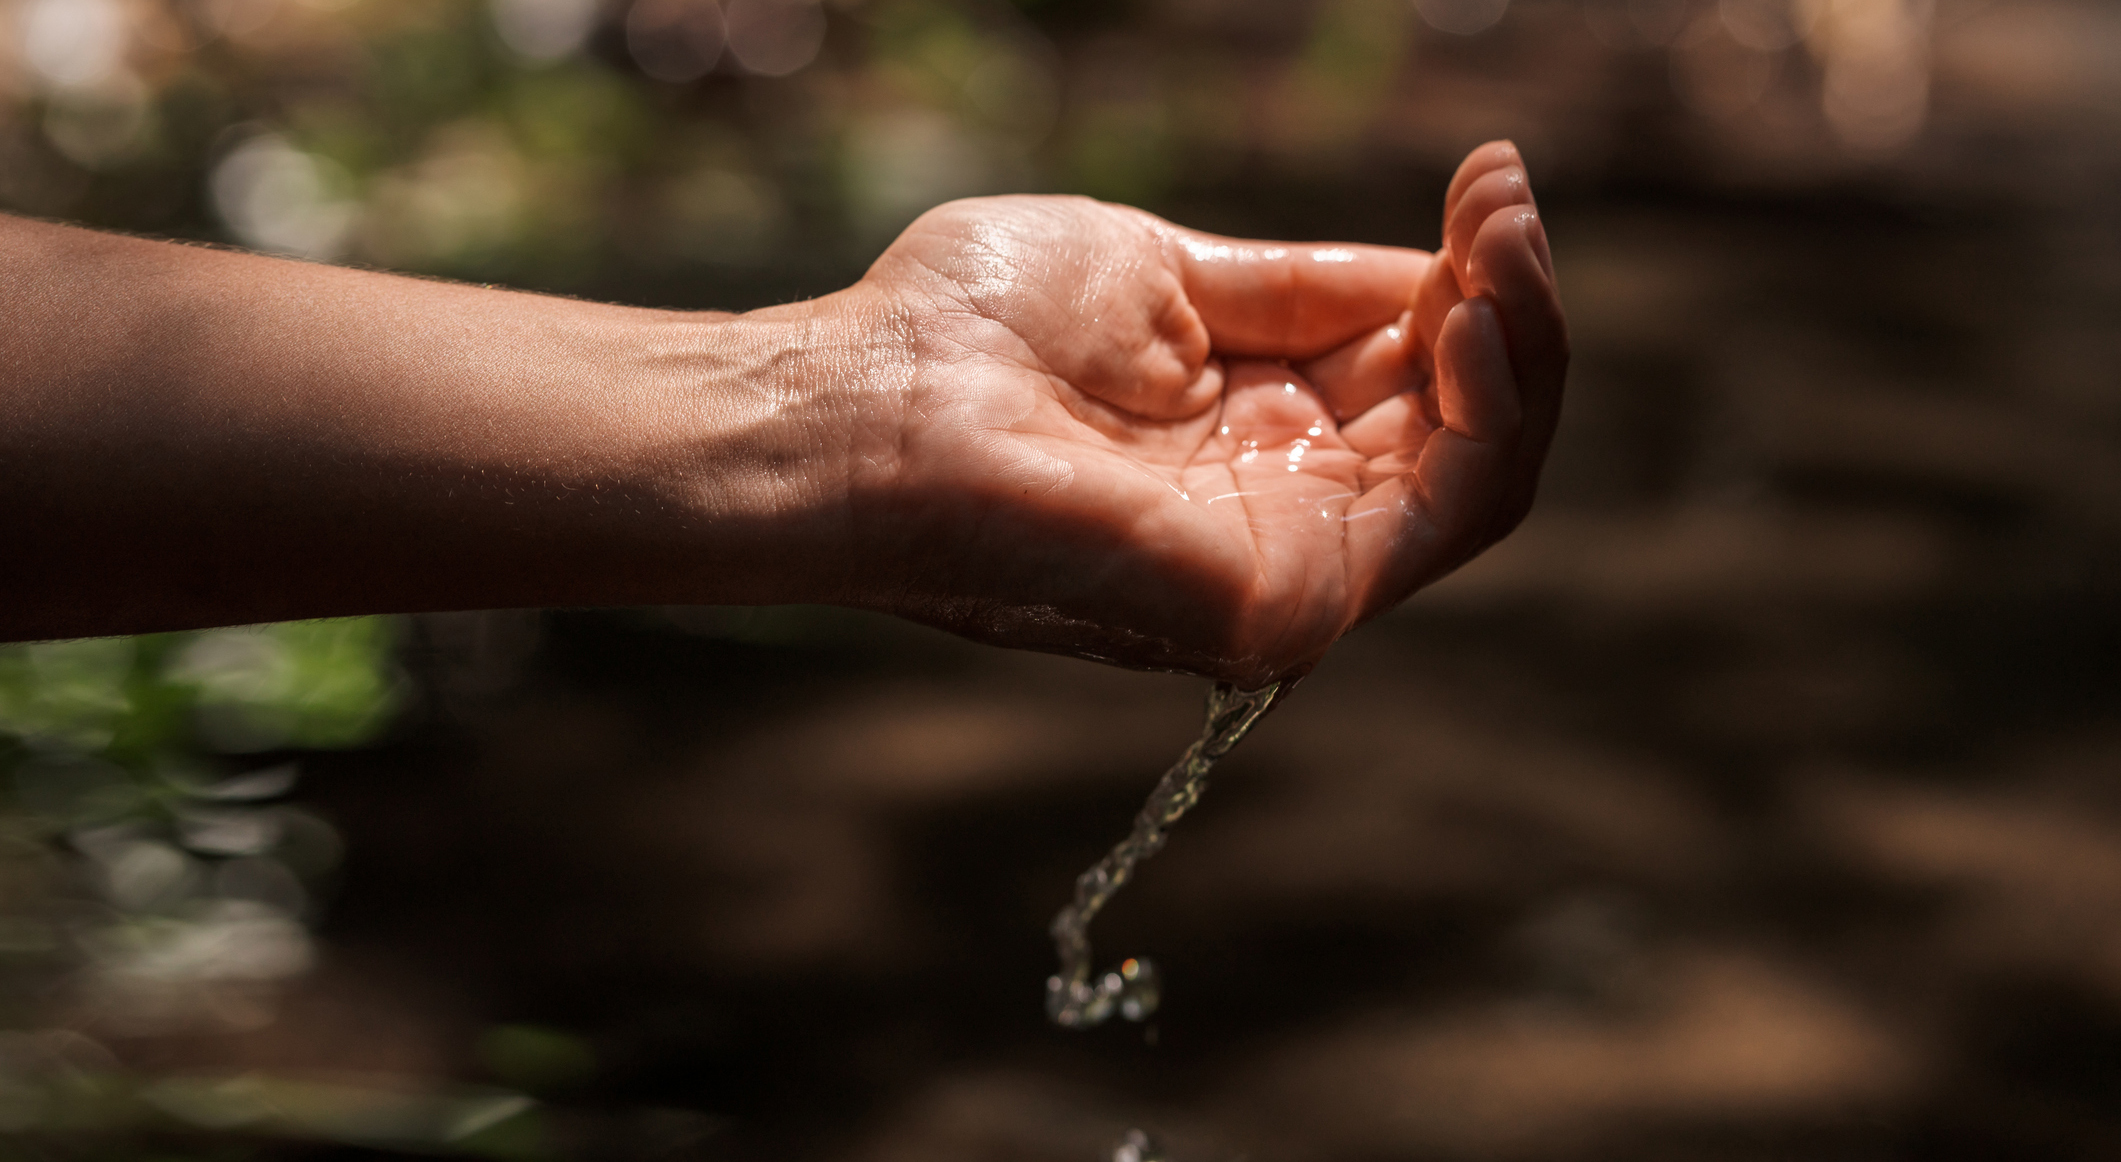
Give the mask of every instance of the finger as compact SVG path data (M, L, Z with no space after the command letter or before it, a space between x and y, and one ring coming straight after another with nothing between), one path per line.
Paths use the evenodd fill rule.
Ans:
M1426 436L1411 471L1380 485L1355 503L1347 515L1351 561L1356 577L1366 579L1361 604L1364 618L1380 611L1456 567L1483 546L1495 512L1509 490L1522 418L1499 311L1486 299L1472 299L1452 311L1444 326L1438 349L1437 403L1445 426Z
M1570 345L1560 301L1541 257L1546 250L1544 228L1535 208L1515 205L1497 211L1482 225L1472 244L1468 266L1470 282L1476 293L1495 304L1515 377L1515 394L1522 417L1511 486L1487 538L1491 543L1516 526L1532 503L1539 474L1560 415Z
M1526 169L1520 153L1512 141L1495 140L1471 150L1455 173L1446 193L1443 218L1446 223L1451 221L1468 187L1491 171L1510 166Z
M1460 277L1464 266L1464 246L1471 238L1460 238L1460 249L1451 249L1452 225L1465 216L1461 211L1470 190L1497 171L1512 168L1524 173L1522 158L1514 143L1504 140L1487 143L1471 151L1455 173L1446 194L1443 218L1444 236L1431 267L1416 292L1412 302L1414 334L1426 350L1415 358L1417 363L1428 363L1445 317L1468 294ZM1470 221L1475 227L1487 216L1484 211ZM1469 236L1473 231L1460 231Z
M1468 272L1474 241L1479 231L1496 212L1512 206L1532 207L1533 200L1527 176L1523 168L1512 165L1492 170L1470 183L1456 204L1455 212L1445 220L1444 246L1453 257L1452 266L1463 292L1469 296L1480 293L1472 288Z
M1457 264L1446 247L1438 251L1434 261L1417 288L1410 309L1410 324L1418 349L1415 362L1433 375L1433 353L1444 322L1450 313L1465 297L1455 270Z
M1507 335L1496 304L1485 298L1468 299L1453 310L1442 331L1438 351L1437 409L1445 431L1482 444L1501 446L1513 445L1519 434L1523 417L1507 345Z
M1411 469L1414 454L1429 433L1442 426L1433 413L1433 401L1428 394L1402 393L1374 406L1355 419L1339 426L1340 439L1351 449L1366 458L1369 478L1379 480Z
M1362 336L1314 360L1298 364L1296 369L1318 388L1337 422L1346 423L1395 395L1420 389L1427 375L1415 360L1419 347L1411 333L1410 315L1403 313L1395 322Z
M1389 247L1330 244L1291 244L1231 239L1172 228L1170 257L1182 278L1186 294L1208 329L1213 348L1226 354L1310 360L1394 321L1406 308L1410 293L1431 264L1425 252Z

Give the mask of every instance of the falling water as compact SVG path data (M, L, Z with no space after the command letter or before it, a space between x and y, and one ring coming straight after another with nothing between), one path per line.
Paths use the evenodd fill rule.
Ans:
M1142 1021L1155 1012L1161 998L1156 968L1146 958L1129 958L1093 981L1087 927L1112 896L1131 879L1136 865L1162 847L1169 828L1199 800L1214 764L1236 746L1250 730L1297 682L1291 677L1248 692L1220 682L1209 692L1202 734L1165 773L1135 819L1129 835L1076 880L1073 900L1055 916L1050 928L1059 956L1059 971L1047 981L1046 1011L1053 1022L1066 1028L1088 1028L1105 1022L1114 1012L1131 1021Z

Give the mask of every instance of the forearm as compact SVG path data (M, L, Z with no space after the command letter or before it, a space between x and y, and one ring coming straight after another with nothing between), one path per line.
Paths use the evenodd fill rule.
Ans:
M821 312L794 309L735 317L644 311L188 248L0 218L0 540L13 560L0 574L0 638L52 637L395 610L664 601L832 600L841 581L832 566L846 527L843 480L861 399L859 337L818 333Z

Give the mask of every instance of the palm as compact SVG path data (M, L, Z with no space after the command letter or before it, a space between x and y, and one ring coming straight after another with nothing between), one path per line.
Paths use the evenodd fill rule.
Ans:
M1308 665L1347 628L1450 569L1514 521L1500 475L1481 471L1502 445L1490 434L1444 423L1454 409L1472 423L1503 421L1493 400L1440 397L1430 379L1465 381L1481 361L1478 336L1445 336L1442 315L1457 298L1454 274L1417 251L1238 244L1181 231L1142 213L1077 199L1027 198L956 204L925 216L880 262L871 280L890 283L917 346L903 453L937 492L984 494L972 517L924 534L958 548L949 592L992 592L989 601L903 599L904 610L976 636L1259 682Z

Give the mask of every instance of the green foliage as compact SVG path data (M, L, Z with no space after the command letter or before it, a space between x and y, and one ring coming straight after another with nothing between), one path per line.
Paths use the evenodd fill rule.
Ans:
M0 650L0 732L12 734L33 749L99 753L112 745L133 709L130 689L138 653L131 638L110 638L22 645Z
M477 1047L479 1058L493 1077L503 1083L533 1093L544 1093L586 1081L595 1074L597 1063L593 1050L582 1039L557 1030L537 1025L513 1024L491 1027L480 1036Z
M37 837L68 836L76 855L89 854L100 869L92 878L112 906L110 937L137 942L210 912L221 890L298 915L308 892L300 885L329 871L338 858L338 841L328 824L296 808L260 805L290 788L296 771L287 764L230 776L233 755L283 748L326 749L360 745L385 728L402 695L392 658L397 626L387 618L358 618L155 635L0 646L0 829L0 883L14 887L0 898L0 952L47 957L62 950L41 913L55 887ZM229 859L249 861L235 878L210 889L211 872Z
M491 44L470 21L476 12L458 4L438 6L442 20L392 29L367 44L367 73L361 84L381 122L409 144L431 126L476 110L498 73Z
M658 139L652 113L637 86L629 85L609 69L593 62L573 61L511 76L501 92L501 103L519 146L532 158L585 159L610 158L631 160L652 151Z
M141 1087L114 1074L99 1048L71 1031L11 1032L49 1019L38 1008L62 980L103 975L102 997L123 1009L124 982L265 981L296 975L311 961L301 924L315 884L337 861L340 843L328 823L292 805L271 803L294 784L292 763L242 771L231 755L283 748L320 749L360 745L384 729L401 696L393 656L397 626L390 618L357 618L141 636L0 646L0 936L0 1075L0 1128L28 1128L49 1136L107 1135L115 1142L166 1115L217 1131L234 1127L230 1095L217 1088L188 1104L178 1081ZM371 1102L320 1090L312 1122L276 1129L356 1141L369 1124L434 1124L437 1146L510 1118L524 1103L480 1105L472 1113L499 1112L460 1133L456 1111L364 1114ZM68 899L86 891L102 897L89 913ZM74 1062L67 1046L88 1046L87 1067Z
M1404 66L1410 43L1411 7L1402 0L1330 0L1319 8L1307 41L1289 77L1286 98L1292 151L1314 162L1346 154L1359 143L1388 102L1389 91Z
M158 678L180 701L188 694L200 739L213 750L233 753L277 748L334 749L358 745L376 735L397 703L398 687L390 662L396 624L382 617L284 623L196 634L170 652Z
M383 727L401 695L391 659L396 624L385 618L355 618L170 634L0 646L0 741L18 764L33 757L47 764L64 760L86 771L102 765L136 772L198 765L186 760L202 752L232 754L279 748L341 748L364 743Z
M1081 110L1069 136L1068 173L1070 186L1101 199L1136 204L1152 204L1161 197L1178 175L1164 107L1148 99L1098 103Z

